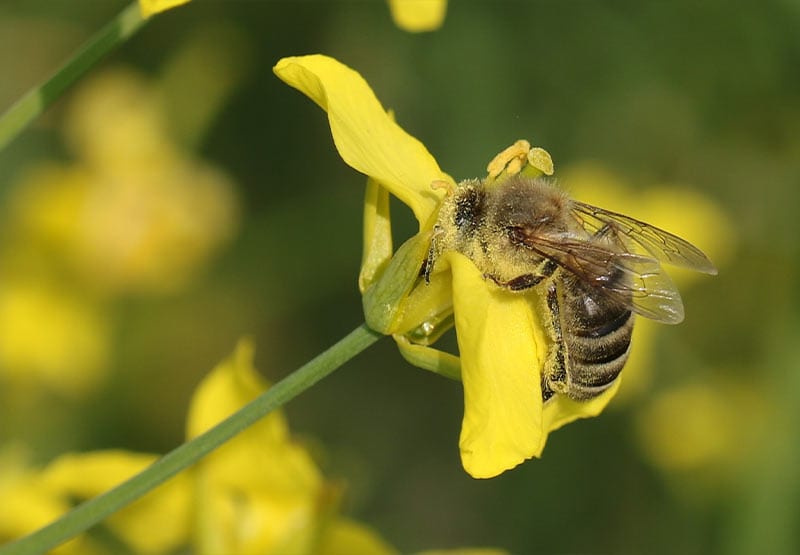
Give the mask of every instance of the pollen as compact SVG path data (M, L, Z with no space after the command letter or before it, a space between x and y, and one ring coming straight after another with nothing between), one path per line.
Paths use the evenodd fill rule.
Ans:
M505 171L509 175L515 175L519 173L528 160L528 156L531 149L530 143L526 140L517 140L514 144L505 149L493 158L487 166L487 170L489 178L494 179Z

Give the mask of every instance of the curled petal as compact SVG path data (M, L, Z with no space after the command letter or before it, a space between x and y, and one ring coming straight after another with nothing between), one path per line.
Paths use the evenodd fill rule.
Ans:
M388 191L372 179L368 179L365 196L363 223L363 237L362 260L359 278L359 289L362 295L382 272L392 257L393 247Z
M470 475L477 478L493 477L540 453L544 443L540 370L544 357L543 336L527 296L513 294L487 285L481 274L468 258L456 253L447 253L453 276L453 299L465 397L465 410L460 439L460 448L463 466Z
M429 187L432 182L438 180L453 181L439 166L421 142L407 133L391 119L361 75L334 59L323 55L282 58L272 70L280 79L305 94L327 112L335 145L343 160L353 168L377 180L412 209L421 226L425 223L438 206L440 196Z

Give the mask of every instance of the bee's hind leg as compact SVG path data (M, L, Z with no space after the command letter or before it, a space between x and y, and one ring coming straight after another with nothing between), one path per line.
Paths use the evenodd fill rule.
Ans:
M523 291L531 288L537 285L549 276L540 275L531 273L519 276L507 281L502 281L489 274L484 275L484 277L490 279L497 285L512 291Z
M560 303L559 302L557 281L553 280L548 285L545 298L546 311L550 316L550 321L548 327L552 340L552 344L541 377L542 401L547 401L556 393L563 393L568 389L567 378L567 353L563 333Z
M503 281L494 276L485 273L484 278L490 279L496 284L512 291L524 291L538 285L545 280L551 278L558 266L553 261L548 259L538 268L536 272L521 275L506 281Z

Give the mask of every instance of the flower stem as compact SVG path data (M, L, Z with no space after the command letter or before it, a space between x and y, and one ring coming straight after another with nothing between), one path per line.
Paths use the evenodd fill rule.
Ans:
M139 30L147 20L142 18L137 1L133 2L90 39L60 68L45 82L31 90L7 110L0 118L0 151L19 134L37 117L42 113L73 83L86 71L104 56Z
M35 532L13 543L0 546L0 555L32 555L46 552L67 540L81 533L142 496L200 459L272 411L280 407L328 375L383 336L362 324L331 347L292 373L235 413L204 433L181 445L158 460L145 470L112 489L79 505L57 520Z

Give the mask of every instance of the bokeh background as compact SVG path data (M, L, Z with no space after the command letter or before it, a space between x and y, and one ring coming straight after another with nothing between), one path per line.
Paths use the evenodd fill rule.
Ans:
M679 275L688 317L679 327L642 324L619 396L601 417L576 423L552 435L543 456L489 481L473 481L460 468L457 441L463 407L460 385L405 364L390 340L384 340L286 407L292 428L314 453L328 477L346 484L344 511L373 527L404 552L433 547L492 545L517 553L795 553L800 551L800 316L798 312L800 133L800 4L789 0L762 2L452 2L441 30L416 36L396 28L383 1L196 1L158 17L99 65L0 155L0 442L42 465L63 452L115 448L161 453L182 442L188 401L198 381L247 334L255 339L257 367L268 380L278 380L362 322L356 279L360 260L363 178L338 159L323 112L271 74L279 57L318 52L333 56L361 72L404 127L424 142L445 170L458 179L482 176L488 159L520 137L551 152L562 184L582 199L669 227L707 251L721 269L716 278ZM126 5L122 2L36 1L0 4L0 109L49 75L82 42ZM414 232L411 215L399 203L394 212L398 239Z

